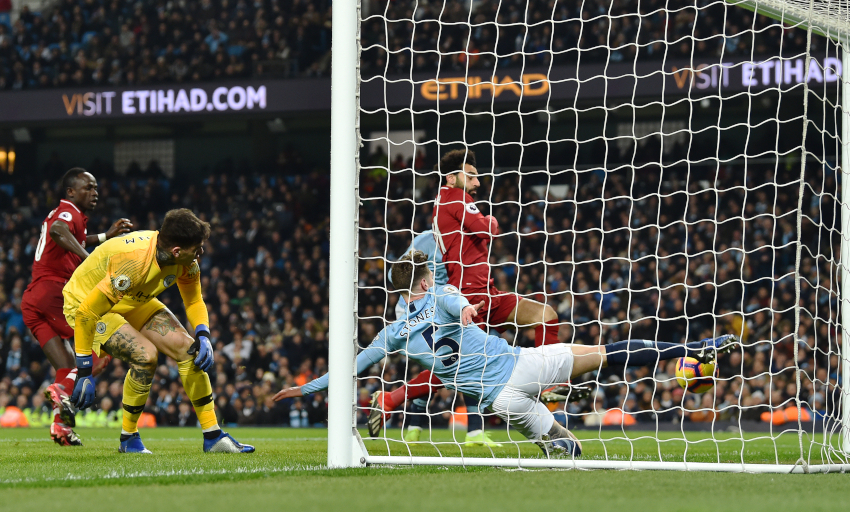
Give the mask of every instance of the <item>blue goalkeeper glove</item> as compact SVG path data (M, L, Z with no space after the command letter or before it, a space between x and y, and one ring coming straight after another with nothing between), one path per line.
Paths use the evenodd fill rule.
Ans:
M188 351L188 355L197 355L194 361L195 365L199 367L202 371L207 372L212 368L214 361L213 354L213 350L210 339L211 336L206 325L201 324L196 327L195 332L196 341L190 347Z
M92 375L93 359L91 355L87 356L82 356L76 355L77 377L73 393L70 400L80 411L93 405L95 401L95 382Z

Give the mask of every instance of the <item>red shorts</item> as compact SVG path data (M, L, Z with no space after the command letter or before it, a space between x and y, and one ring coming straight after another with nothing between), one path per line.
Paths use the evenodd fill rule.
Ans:
M474 317L474 322L486 331L487 327L494 328L502 333L512 326L506 323L510 315L516 308L522 297L514 293L500 291L491 285L489 292L479 293L464 293L465 298L473 305L476 305L483 300L485 304L478 312L478 316Z
M64 339L73 339L74 331L67 323L63 311L64 298L62 292L65 283L57 281L41 280L28 288L22 297L21 308L24 323L30 329L42 348L51 339L57 336Z

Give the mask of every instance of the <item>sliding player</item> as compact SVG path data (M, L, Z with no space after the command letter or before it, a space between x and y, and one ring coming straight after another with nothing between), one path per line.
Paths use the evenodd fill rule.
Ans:
M45 219L35 253L32 271L32 280L22 298L21 307L24 322L38 342L56 373L55 382L45 389L45 398L53 405L54 419L49 431L52 439L61 446L82 446L80 438L72 429L75 425L75 416L68 397L73 388L76 374L74 370L74 352L69 341L73 336L73 330L68 326L62 311L62 288L69 279L77 266L90 255L85 249L130 231L132 224L128 219L118 219L105 233L87 235L87 212L94 208L98 201L98 186L95 177L81 168L72 168L64 174L61 182L66 197ZM98 373L110 362L108 357L96 363L94 372Z
M138 231L104 243L79 266L64 289L64 314L75 334L76 363L78 375L71 400L80 410L95 404L95 386L92 377L92 352L105 352L130 364L123 390L123 417L119 452L151 453L143 444L138 432L137 423L147 401L160 352L176 361L185 391L191 401L203 430L205 452L249 453L255 451L253 446L240 444L220 429L215 416L211 385L207 372L213 365L213 353L210 339L208 312L202 297L198 259L203 253L203 245L210 235L209 224L199 219L187 208L167 212L159 231ZM179 288L189 322L194 326L195 340L191 337L173 314L156 297L175 283Z
M559 326L556 312L551 306L495 288L489 266L490 244L493 237L500 234L497 220L492 216L483 216L472 199L480 185L474 152L467 149L448 151L434 169L446 177L446 183L439 190L433 216L433 230L437 248L448 276L448 283L457 288L473 304L483 301L485 305L473 320L484 329L491 327L503 332L511 325L535 328L535 346L558 343ZM392 411L409 399L415 400L428 393L431 386L439 381L428 371L424 371L408 383L389 393L381 393L372 405L374 411L370 419L370 434L376 435L386 416L378 411ZM566 392L566 387L560 386L555 391Z
M484 304L471 305L453 285L436 286L423 252L415 251L392 266L393 284L403 295L416 321L400 320L386 327L357 357L358 374L384 358L390 352L399 352L427 367L450 388L476 397L486 407L537 444L547 455L575 457L581 455L581 444L568 430L557 423L549 409L538 400L541 392L553 384L565 382L582 374L611 365L656 366L660 360L682 357L694 357L703 362L714 362L718 354L731 351L737 339L733 334L685 344L632 340L600 346L558 344L529 348L512 347L502 338L489 335L473 322ZM278 400L323 390L328 387L328 375L301 386L281 390L273 399Z
M427 230L415 237L406 254L419 250L425 254L429 267L434 275L435 286L442 286L447 284L448 278L445 267L442 263L442 255L437 249L433 231ZM478 400L463 394L468 418L465 445L484 445L492 447L501 447L501 444L494 442L484 430L484 419L479 411ZM407 421L408 427L403 439L408 442L414 442L419 441L422 430L422 422L426 413L427 399L420 397L414 399L409 409L410 417ZM408 320L408 307L402 296L395 306L396 320ZM376 437L379 433L384 418L379 415L370 414L370 435ZM382 397L386 392L376 391L372 397L372 410L377 411L383 402ZM425 384L422 386L430 386L431 393L444 386L440 384ZM392 271L389 271L389 278L392 283Z

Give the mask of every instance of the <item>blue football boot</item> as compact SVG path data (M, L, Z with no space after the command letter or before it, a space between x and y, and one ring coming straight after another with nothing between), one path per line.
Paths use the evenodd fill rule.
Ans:
M715 338L707 338L701 341L703 347L696 352L693 357L697 359L702 363L713 364L716 360L717 354L724 354L732 351L734 344L739 342L737 335L728 334Z
M218 437L214 439L205 439L203 448L205 453L251 453L255 451L255 447L250 445L239 443L231 436L228 433L221 431Z
M119 453L140 453L151 454L152 452L146 449L142 441L138 432L132 434L130 438L125 441L121 441L119 449Z

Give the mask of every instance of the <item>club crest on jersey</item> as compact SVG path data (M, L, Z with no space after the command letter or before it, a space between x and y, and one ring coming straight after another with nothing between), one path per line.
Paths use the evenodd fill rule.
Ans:
M107 331L106 330L107 327L105 322L97 322L96 327L96 332L99 334L103 334Z
M479 213L479 209L477 207L474 203L467 203L466 205L466 209L469 213L473 214L477 214Z
M112 284L115 290L123 292L130 288L132 284L130 278L126 275L122 275L115 276L112 280Z
M163 286L166 288L170 287L174 282L177 276L172 274L167 276L163 279Z
M58 219L61 219L69 222L73 220L72 214L71 213L67 211L63 211L58 215Z

